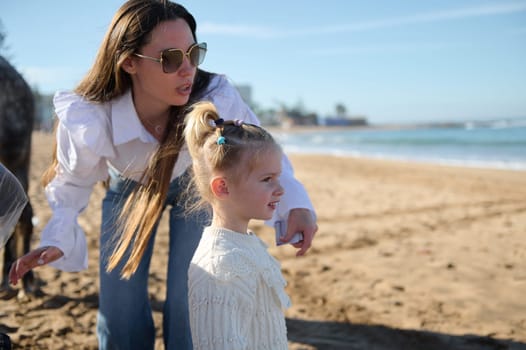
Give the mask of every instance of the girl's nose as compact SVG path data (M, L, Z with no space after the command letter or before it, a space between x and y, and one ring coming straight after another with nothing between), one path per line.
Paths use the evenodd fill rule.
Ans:
M276 189L275 194L277 196L282 196L284 193L284 189L281 184L278 184L278 188Z

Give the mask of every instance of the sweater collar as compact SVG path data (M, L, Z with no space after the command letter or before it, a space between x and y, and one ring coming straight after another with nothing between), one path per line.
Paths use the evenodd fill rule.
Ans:
M234 231L221 227L207 226L204 230L204 234L214 236L219 236L224 237L231 241L243 244L253 244L258 243L262 245L266 248L267 246L259 237L252 232L248 231L244 233Z

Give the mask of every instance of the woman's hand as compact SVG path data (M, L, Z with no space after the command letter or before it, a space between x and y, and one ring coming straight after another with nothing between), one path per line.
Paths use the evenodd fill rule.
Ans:
M299 232L303 234L303 240L292 245L296 248L300 248L296 255L299 256L304 255L311 246L314 236L318 229L313 213L309 209L297 208L290 211L287 224L287 232L282 241L287 242L293 237L295 233Z
M9 280L11 284L16 285L19 280L29 271L36 267L45 265L58 259L63 256L63 252L56 247L52 246L45 247L41 247L36 249L17 259L11 266L9 274Z

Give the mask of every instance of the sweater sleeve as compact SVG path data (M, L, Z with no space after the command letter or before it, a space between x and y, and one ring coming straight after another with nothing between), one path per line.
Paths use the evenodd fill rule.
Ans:
M189 271L189 292L190 320L194 349L234 350L249 349L249 342L248 335L251 322L250 321L254 314L255 296L253 282L249 276L242 277L238 276L225 280L212 275L197 265L191 264Z

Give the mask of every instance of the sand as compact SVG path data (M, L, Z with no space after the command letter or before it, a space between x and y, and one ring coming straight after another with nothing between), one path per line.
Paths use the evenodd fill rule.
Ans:
M304 183L317 209L319 228L313 247L306 256L297 258L291 246L276 247L272 243L273 233L257 221L251 226L271 246L270 252L280 260L293 305L286 313L291 349L526 349L526 172L461 168L375 160L307 155L290 155L297 177ZM96 314L98 302L98 242L102 188L97 186L91 198L90 206L80 218L80 223L86 231L90 249L89 270L79 273L62 273L49 267L37 268L36 273L42 284L39 297L5 292L0 300L0 332L8 333L17 349L96 349ZM41 230L51 213L39 184L39 177L50 159L52 135L34 132L30 195L38 221L33 244L37 244ZM167 226L164 217L157 239L151 271L150 291L157 331L157 348L162 349L161 311L165 290Z

